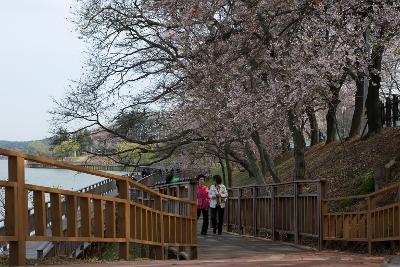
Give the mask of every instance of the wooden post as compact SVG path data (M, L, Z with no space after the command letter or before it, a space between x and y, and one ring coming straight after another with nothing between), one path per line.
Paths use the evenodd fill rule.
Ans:
M116 237L115 220L115 202L113 201L107 201L105 205L105 237L110 238L114 238Z
M256 202L257 192L257 188L255 185L252 189L252 193L253 197L252 202L252 209L253 227L253 236L257 236L257 211Z
M241 224L241 195L242 191L240 187L238 190L238 199L237 212L236 210L237 214L238 222L239 234L243 234Z
M321 250L323 245L324 236L323 235L324 228L323 223L323 214L328 212L328 207L326 202L326 205L323 201L326 196L326 182L325 180L321 180L318 184L317 205L317 217L319 221L318 224L318 233L319 237L318 240L318 249Z
M119 258L125 260L129 260L129 239L130 235L129 231L130 231L129 223L130 218L129 211L130 213L129 202L130 202L129 197L129 185L127 180L122 180L117 182L119 190L119 198L125 199L128 202L119 204L119 207L123 207L118 209L118 221L119 219L118 228L119 226L118 232L120 236L126 239L126 242L119 242Z
M93 205L95 217L94 223L93 228L94 226L94 236L96 237L103 238L104 236L104 220L103 201L100 199L94 199L93 201Z
M186 204L184 205L189 205L190 211L190 215L192 219L191 222L191 239L190 237L191 244L197 244L197 204ZM189 184L188 193L188 198L196 203L197 203L197 191L196 182L192 182ZM190 249L190 259L197 259L198 255L197 254L197 246L192 246Z
M294 203L293 212L294 210L293 218L294 236L294 240L295 244L298 244L299 242L299 238L298 219L298 196L299 198L298 186L299 186L297 182L295 182L293 183L294 189L293 187L294 193L294 200L293 198Z
M79 203L80 207L81 215L81 236L86 237L91 237L91 203L89 198L85 197L80 197Z
M8 180L17 183L15 195L14 200L15 202L14 207L16 208L13 214L15 226L14 225L15 234L17 241L10 241L9 262L10 266L24 266L26 263L26 241L28 218L27 196L27 192L25 190L25 186L24 159L20 157L13 157L9 156L8 159L8 173L9 175Z
M177 201L176 203L175 201L175 208L174 213L180 214L180 209L181 203ZM175 197L180 198L180 189L179 185L176 185L172 188L175 188L175 191L176 195L174 195Z
M230 206L232 202L233 201L229 201L226 203L225 210L226 215L227 213L226 229L227 232L231 232L230 218L229 214L230 216ZM232 194L231 190L227 188L228 196L231 196Z
M276 233L275 228L276 215L275 208L275 187L273 184L271 187L271 221L271 238L273 241L277 239L276 238L275 233Z
M58 193L51 193L50 195L51 207L50 205L51 213L51 221L52 235L60 237L63 233L62 224L62 220L61 199L61 195Z
M35 191L33 192L34 212L35 235L40 236L44 236L48 233L46 233L47 229L46 214L46 209L47 211L45 200L45 195L43 191Z
M367 230L368 248L368 252L370 256L372 253L372 226L371 209L371 201L372 201L370 196L368 196L367 203L368 201L368 205L367 222Z
M78 236L77 221L78 223L77 212L77 197L75 196L67 196L66 199L66 205L67 229L67 236L72 237Z
M130 205L130 237L131 238L135 239L136 237L136 224L131 222L135 222L136 220L136 206L132 205ZM106 226L107 224L105 220ZM106 227L107 229L107 226Z
M160 211L159 219L157 221L157 235L159 239L161 244L164 244L164 230L165 232L164 225L164 215L162 207L162 198L159 196L155 196L155 209ZM155 247L155 258L158 259L163 260L165 259L164 246L164 245L160 246Z

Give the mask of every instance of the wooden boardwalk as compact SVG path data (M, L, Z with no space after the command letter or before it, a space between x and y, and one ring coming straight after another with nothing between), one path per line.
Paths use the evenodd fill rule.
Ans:
M241 258L252 256L256 256L277 255L300 252L304 250L289 245L276 242L249 237L246 237L227 233L220 236L212 234L210 235L198 237L198 258L201 260L209 260Z
M184 261L171 260L159 261L153 260L121 261L92 264L82 264L72 265L78 267L105 267L111 266L115 267L140 266L181 266L234 267L253 267L257 266L278 267L284 266L297 267L318 267L322 266L339 267L356 267L360 266L373 267L381 266L383 259L382 257L369 257L366 255L361 255L332 251L326 251L318 252L300 248L279 242L256 238L225 233L220 236L211 234L207 236L198 236L198 260ZM66 267L71 265L60 265Z
M197 238L196 231L197 227L195 193L195 184L191 181L148 187L129 178L13 151L0 149L0 154L8 156L8 180L0 181L0 185L5 191L5 210L4 231L0 235L0 242L9 243L10 266L24 265L30 256L30 241L47 242L68 246L68 242L82 243L101 242L119 243L119 259L129 259L129 247L131 243L141 244L149 249L141 251L143 257L166 259L166 249L181 251L182 255L186 253L185 258L198 259L191 262L180 261L179 265L221 266L225 265L250 266L321 266L328 266L351 266L355 261L358 265L369 262L371 266L377 266L382 259L373 260L362 255L343 254L336 252L319 252L305 251L296 247L275 241L284 239L299 244L311 238L321 249L324 243L332 241L344 242L355 241L368 243L370 254L373 242L399 241L400 237L399 226L400 203L396 196L381 202L381 197L394 196L400 192L400 182L370 194L329 199L326 195L324 180L306 180L229 189L230 195L225 214L226 230L242 236L226 233L221 236L210 235ZM47 165L94 175L108 179L118 188L118 196L103 196L104 190L111 189L107 183L78 192L25 184L25 159ZM344 202L352 204L359 202L358 210L338 210L336 202ZM176 261L147 261L146 264L166 266L177 265ZM98 266L132 266L132 262L116 262ZM28 195L33 194L33 210L28 209ZM270 236L272 241L243 235L262 236ZM281 263L277 265L264 265L275 261ZM46 202L49 195L50 207ZM49 224L52 231L48 232Z

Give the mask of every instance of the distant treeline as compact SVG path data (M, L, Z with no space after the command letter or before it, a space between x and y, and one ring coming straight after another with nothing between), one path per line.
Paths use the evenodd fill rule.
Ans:
M8 141L0 140L0 148L10 149L11 150L15 150L23 152L30 154L35 154L35 152L36 152L34 148L31 144L34 142L41 143L46 146L50 145L49 144L49 139L42 139L44 140L32 141Z

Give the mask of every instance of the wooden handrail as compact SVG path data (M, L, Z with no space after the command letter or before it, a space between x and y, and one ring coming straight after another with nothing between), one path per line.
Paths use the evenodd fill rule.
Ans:
M0 148L0 155L8 156L8 181L0 181L0 187L5 188L5 204L4 235L0 235L0 242L10 242L9 259L10 266L17 266L24 265L26 261L26 241L73 242L114 242L119 244L119 258L127 260L129 257L129 243L137 243L154 247L155 257L161 259L165 257L164 248L169 246L188 247L194 251L197 246L196 232L197 233L196 203L193 196L189 199L180 198L163 194L137 182L129 178L58 161ZM118 189L118 197L95 194L95 186L88 186L90 192L74 191L28 184L25 183L25 159L56 167L98 176L116 181ZM133 187L147 198L139 204L130 193L129 187ZM28 192L32 193L33 199L33 209L28 209ZM95 184L100 187L106 185L103 181ZM191 255L197 256L195 252Z
M148 191L142 190L148 193L154 194L159 196L163 198L164 199L179 201L180 202L189 204L193 205L197 205L197 202L189 199L178 198L173 196L168 195L160 193L161 192L156 191L153 189L150 190L152 191ZM135 187L136 185L138 183L132 180L128 180L129 183L134 185ZM145 186L146 188L148 187L146 186ZM141 189L140 187L139 189Z
M352 196L340 197L330 198L326 198L321 201L325 202L329 202L345 200L350 200L361 199L365 199L369 197L371 195L369 194L366 194L362 195L358 195Z
M102 177L111 179L119 181L126 181L127 177L115 175L106 172L89 169L83 167L68 163L62 162L47 158L43 157L35 156L23 153L0 148L0 155L16 157L24 158L23 159L37 162L48 165L54 166L60 168L84 173ZM144 187L143 185L139 184L138 188Z
M88 174L110 179L118 181L128 181L132 185L141 190L147 193L150 193L157 196L173 200L185 202L186 203L195 204L195 202L190 200L182 199L178 199L171 196L165 195L162 194L144 185L125 176L116 175L102 171L94 170L68 163L58 161L51 159L46 158L27 154L6 149L0 148L0 155L18 157L28 160L37 162L61 168Z
M297 184L314 184L320 182L325 182L325 179L321 179L317 180L299 180L287 182L274 183L270 183L262 185L254 185L235 187L231 187L229 188L230 190L237 189L253 188L254 187L259 188L268 187L279 186Z
M341 197L327 198L323 199L324 202L335 201L347 200L360 199L367 199L367 198L376 196L388 191L389 191L398 187L400 187L400 182L397 182L393 184L383 188L377 191L366 194L350 196Z
M400 222L398 219L400 215L400 202L395 196L400 194L400 181L379 190L368 194L342 197L328 198L323 198L323 224L324 226L323 239L327 241L330 240L347 242L349 241L368 242L368 252L372 254L372 246L373 242L391 241L400 240ZM348 209L338 206L335 202L346 200L364 200L367 202L361 207L356 206L356 210L352 210L352 205L350 201L348 204ZM380 206L376 207L379 196L384 196ZM388 194L389 198L385 197L390 191L396 194Z

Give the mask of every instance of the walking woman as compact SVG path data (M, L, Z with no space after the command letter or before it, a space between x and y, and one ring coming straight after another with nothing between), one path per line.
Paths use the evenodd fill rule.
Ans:
M222 183L222 178L218 175L213 176L214 184L210 188L209 192L209 196L211 200L210 206L211 210L211 218L213 230L213 233L216 234L218 229L218 235L222 235L222 230L224 214L225 203L226 203L228 197L228 193L226 187Z
M208 187L204 184L205 180L205 176L203 174L199 174L197 178L198 185L197 186L197 219L199 219L201 213L203 216L203 222L201 231L201 235L207 235L208 226L209 220L209 208L210 202L209 191Z

